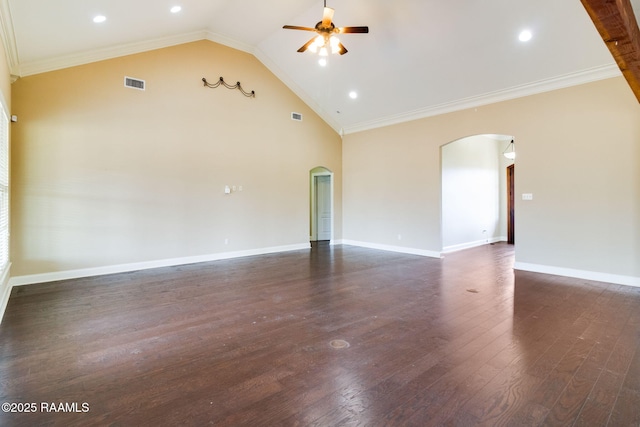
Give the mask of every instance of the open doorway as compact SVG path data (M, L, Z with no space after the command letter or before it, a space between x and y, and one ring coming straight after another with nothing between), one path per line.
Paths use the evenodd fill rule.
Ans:
M333 237L333 173L329 170L323 167L318 167L310 170L310 242L330 243Z
M505 169L514 162L502 155L513 137L509 135L483 134L462 138L451 142L441 147L442 220L441 224L442 236L442 252L445 253L501 241L508 241L508 226L509 222L507 189L508 185Z

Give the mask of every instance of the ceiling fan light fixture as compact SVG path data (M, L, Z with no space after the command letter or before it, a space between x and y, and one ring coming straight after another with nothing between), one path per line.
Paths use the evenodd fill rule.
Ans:
M331 52L332 54L336 54L340 52L340 41L337 37L333 36L331 36L329 40L329 43L331 48Z
M319 35L318 36L314 38L313 42L309 45L308 50L309 50L314 53L317 53L319 49L323 47L325 45L325 41L323 36Z
M284 25L282 29L309 31L317 33L317 36L308 41L296 51L300 53L308 50L321 56L328 56L330 51L330 53L344 55L349 51L346 48L334 34L357 33L368 33L370 29L366 26L336 27L332 21L334 13L334 9L327 7L325 2L322 20L313 27L309 27L293 25Z

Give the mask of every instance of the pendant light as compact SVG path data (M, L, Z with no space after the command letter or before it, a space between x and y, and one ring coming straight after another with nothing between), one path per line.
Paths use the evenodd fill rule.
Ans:
M504 157L511 160L514 160L516 156L514 142L513 138L506 148L503 153Z

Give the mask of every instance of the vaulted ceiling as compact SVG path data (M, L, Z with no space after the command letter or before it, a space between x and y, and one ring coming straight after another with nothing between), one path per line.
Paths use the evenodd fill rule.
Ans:
M323 1L313 0L84 0L0 0L1 25L12 71L16 78L84 63L196 40L209 39L253 54L340 133L347 133L568 86L618 75L621 71L580 0L394 0L328 0L327 6L336 9L333 21L337 26L369 26L370 34L346 34L339 36L349 51L346 55L331 55L326 66L319 66L317 54L296 52L314 33L281 29L286 24L313 27L322 17ZM533 34L531 40L522 43L518 36L525 28ZM636 10L640 10L640 0L598 0L604 2L631 2ZM106 21L97 24L92 21L95 15L105 15ZM169 11L176 4L183 8L178 14ZM354 100L349 95L351 91L358 93ZM248 86L241 76L233 76ZM209 75L217 77L215 69Z

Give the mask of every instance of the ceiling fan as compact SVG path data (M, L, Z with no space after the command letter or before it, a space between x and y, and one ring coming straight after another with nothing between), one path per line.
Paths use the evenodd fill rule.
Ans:
M315 33L319 34L310 40L297 50L297 52L305 52L307 49L322 56L327 56L329 52L334 53L338 53L342 55L348 52L344 46L336 36L336 34L357 33L368 33L370 29L366 26L336 27L332 21L334 13L334 9L326 7L326 0L324 2L324 10L322 20L316 24L314 28L289 25L283 25L283 29L291 29L317 32Z

